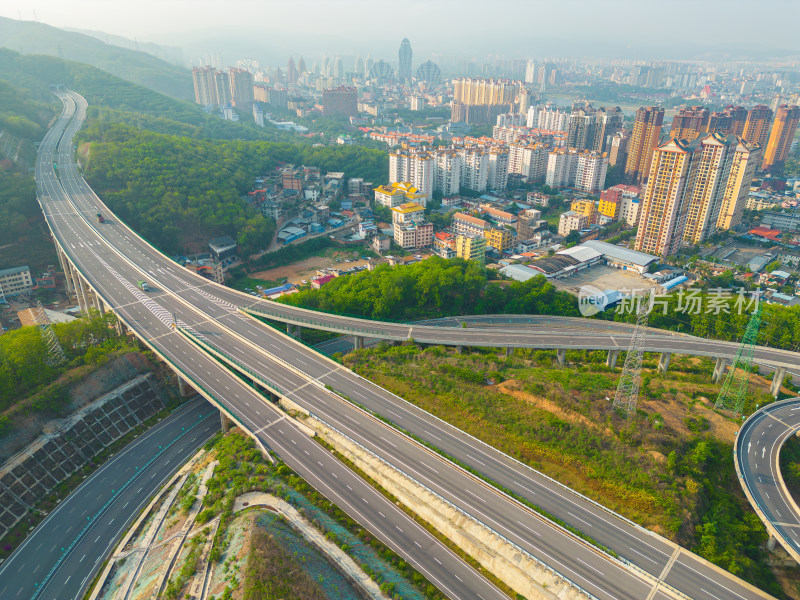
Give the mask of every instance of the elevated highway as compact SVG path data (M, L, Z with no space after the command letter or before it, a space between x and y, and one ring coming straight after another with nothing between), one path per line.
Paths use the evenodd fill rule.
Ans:
M735 446L735 465L745 494L772 537L770 544L777 540L796 561L800 563L800 509L786 486L780 470L780 453L783 446L790 437L800 432L800 398L793 398L765 406L751 415L742 426L737 435Z
M659 537L643 529L397 398L283 335L242 315L239 309L250 309L275 319L270 309L291 310L278 319L295 324L384 339L408 339L457 345L513 347L578 347L626 349L626 334L615 331L570 334L508 331L498 328L444 328L421 325L387 324L317 313L269 302L253 302L253 298L194 276L162 256L116 218L94 194L73 165L71 141L61 145L53 157L58 164L58 176L42 170L40 198L66 268L85 307L93 303L114 310L133 331L254 436L263 440L312 484L327 495L325 474L280 435L275 434L276 425L290 422L276 416L267 403L170 327L174 314L182 324L290 397L392 464L402 467L465 511L493 527L564 575L568 580L599 598L641 598L685 596L696 598L763 598L765 594ZM532 511L435 456L426 455L420 446L326 391L327 385L383 416L586 533L622 556L621 562L600 553L538 517ZM86 103L77 95L63 96L67 114L72 106L77 113L64 137L69 141L81 122ZM679 343L700 344L708 341L665 336L657 344L677 343L662 352L714 351L694 346L688 351ZM145 276L155 291L146 295L135 289L135 282ZM335 502L350 513L349 493L343 491ZM93 219L98 211L107 216L108 224L98 225ZM398 546L391 531L386 536ZM419 565L419 552L411 562Z

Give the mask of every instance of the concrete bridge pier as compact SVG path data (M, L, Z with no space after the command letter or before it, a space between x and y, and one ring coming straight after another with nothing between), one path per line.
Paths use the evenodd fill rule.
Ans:
M712 381L717 382L721 380L724 376L728 363L728 359L719 357L717 358L712 376Z
M72 281L72 285L75 297L79 308L82 314L86 312L86 310L81 292L80 284L78 275L74 269L70 267L70 277Z
M506 347L505 350L505 357L509 357L513 354L514 350L514 348L512 347Z
M668 370L669 365L671 357L671 353L662 352L660 356L658 367L658 371L664 373Z
M559 365L563 366L566 362L566 349L558 349L557 352L557 358Z
M365 337L356 335L357 336L353 336L354 344L354 350L359 350L364 348L364 338Z
M298 340L301 340L301 331L299 325L293 325L287 322L286 329L288 335Z
M458 344L455 348L456 353L461 354L463 351L463 346L459 345Z
M609 350L607 354L606 366L610 368L615 368L620 354L620 350Z
M221 428L223 433L227 433L233 423L225 414L225 413L219 410Z
M184 398L189 396L193 394L194 392L193 388L186 381L181 374L177 374L179 389L180 396Z
M767 543L767 548L770 552L774 551L776 546L777 542L776 538L774 536L770 536Z
M62 271L65 277L65 287L67 294L72 294L74 291L72 285L70 273L69 268L69 264L60 248L57 250L57 254Z
M770 390L771 395L776 398L778 397L780 389L783 383L786 373L785 367L778 367L775 372L771 385Z

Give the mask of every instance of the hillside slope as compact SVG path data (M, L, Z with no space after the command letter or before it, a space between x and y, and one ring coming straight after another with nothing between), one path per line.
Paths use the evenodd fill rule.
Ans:
M177 99L193 101L193 85L190 71L159 59L147 53L108 44L94 37L80 33L67 31L37 22L16 20L0 17L0 47L11 49L23 54L41 54L91 65L124 79Z

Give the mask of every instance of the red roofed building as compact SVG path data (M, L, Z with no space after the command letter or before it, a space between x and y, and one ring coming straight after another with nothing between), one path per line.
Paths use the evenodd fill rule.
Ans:
M780 241L780 236L782 232L779 230L762 227L759 226L751 229L748 233L752 235L773 241L778 242Z
M335 276L331 274L316 278L311 280L311 285L316 289L320 289L321 287L335 278Z

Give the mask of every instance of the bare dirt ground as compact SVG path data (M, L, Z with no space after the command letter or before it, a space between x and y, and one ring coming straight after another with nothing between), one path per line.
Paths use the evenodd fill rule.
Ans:
M648 290L658 285L649 280L643 278L636 272L617 269L604 265L597 265L589 268L565 279L549 279L558 289L577 294L583 285L591 285L601 290L611 289L616 290Z
M317 269L330 268L337 268L343 270L350 267L367 265L368 261L359 259L354 262L351 261L356 256L361 257L361 252L354 250L337 250L328 255L318 256L313 256L295 263L251 274L250 277L270 281L275 281L285 277L290 283L301 284L303 280L309 281L316 276ZM351 263L346 263L343 259L350 259ZM336 261L342 259L341 263Z

